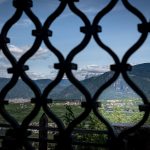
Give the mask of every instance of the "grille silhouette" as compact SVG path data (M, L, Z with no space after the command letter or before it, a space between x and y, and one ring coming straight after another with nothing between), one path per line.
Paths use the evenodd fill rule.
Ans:
M122 0L123 3L126 9L142 22L138 25L138 30L141 35L137 42L126 51L121 61L117 54L109 47L102 42L99 34L97 33L102 32L102 28L103 27L99 26L101 19L111 11L117 4L118 0L111 0L107 6L98 12L92 22L91 22L82 11L77 8L75 4L79 0L60 0L60 4L57 9L53 13L48 16L43 25L41 23L37 16L33 13L32 9L33 3L31 0L13 0L13 5L16 9L14 14L4 25L1 31L0 38L0 48L7 59L11 64L12 68L8 68L8 73L13 75L12 76L9 82L0 92L0 113L5 120L10 124L11 128L3 138L3 142L1 149L14 149L18 150L22 145L25 149L30 150L35 149L30 143L28 139L29 134L28 130L30 122L34 119L42 108L46 115L56 124L58 129L57 133L58 133L55 137L56 146L55 149L62 150L69 150L73 149L72 134L76 126L82 122L90 113L92 111L99 121L105 124L108 130L109 139L107 145L108 149L126 149L126 145L125 138L128 134L132 133L142 126L147 120L149 116L150 106L147 98L141 90L133 83L129 77L127 72L131 70L132 68L128 61L132 55L141 47L147 38L148 34L150 30L150 24L139 10L133 6L126 0ZM99 96L108 87L115 82L119 75L122 75L123 78L134 91L141 97L143 104L139 106L139 110L144 112L143 118L135 125L124 130L121 133L117 134L110 122L106 120L98 110L99 105L97 101ZM105 51L111 56L115 63L110 66L111 69L114 73L112 77L98 89L94 95L92 96L86 88L73 76L72 70L77 70L77 65L72 62L75 56L82 52L89 43L92 37L93 37L99 47ZM69 80L85 97L86 102L82 102L82 106L85 110L66 127L62 121L56 115L51 109L48 105L48 101L52 103L48 98L49 93L56 87L63 78L65 73ZM50 29L51 25L63 12L63 10L69 5L70 10L78 17L84 22L84 26L80 28L80 32L84 33L84 38L65 58L59 49L55 48L49 38L49 37L53 36ZM38 86L34 82L25 72L30 69L25 63L37 52L40 47L43 41L47 47L58 59L59 63L54 63L54 68L58 70L57 77L41 92ZM32 30L32 34L35 38L34 42L30 49L17 60L12 54L7 44L12 40L7 37L9 31L13 26L22 16L23 12L25 13L35 26L36 30ZM34 105L33 110L25 117L20 125L16 119L6 110L6 104L10 103L6 101L6 97L9 92L16 84L19 78L23 80L33 92L35 96L30 100Z

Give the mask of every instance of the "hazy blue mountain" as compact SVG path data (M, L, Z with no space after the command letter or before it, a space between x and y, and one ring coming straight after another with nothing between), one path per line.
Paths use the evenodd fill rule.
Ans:
M118 99L133 98L137 98L139 97L130 87L124 80L122 76L120 76L114 83L105 90L103 92L100 96L99 98L102 99ZM133 66L132 71L128 72L130 78L143 92L149 99L150 97L150 63L144 63L146 64L142 64ZM90 93L92 95L94 95L97 90L113 76L113 72L107 72L102 75L83 80L81 83ZM84 96L75 86L71 85L65 89L57 96L59 100L61 98L64 99L84 99Z
M100 99L116 99L133 98L137 98L138 96L130 87L124 80L122 76L120 76L117 81L116 81L110 86L105 90L103 92L100 96ZM141 64L133 66L132 71L128 72L129 76L134 83L143 91L148 98L150 98L150 63L144 63L146 64ZM84 99L84 95L73 85L66 79L63 79L51 92L48 97L59 100L70 99ZM94 95L97 90L113 76L113 72L110 71L98 76L95 76L81 81L81 84L89 91L91 95ZM15 87L11 90L9 92L7 95L7 98L12 98L10 99L17 98L22 98L29 99L33 97L34 97L34 95L32 91L22 80L18 80L18 81ZM48 79L40 79L38 80L33 80L42 92L48 84L52 82L52 80ZM8 83L10 79L6 78L0 78L0 90Z
M7 95L7 98L11 99L20 98L29 99L34 97L34 94L28 85L26 85L20 78L17 83L13 88L13 89L10 90ZM51 94L53 95L57 95L57 93L58 93L63 89L69 85L70 83L67 79L67 82L65 79L61 81L54 89ZM34 83L38 86L41 91L43 91L44 90L46 86L52 82L52 80L48 79L40 79L38 80L34 80ZM11 80L8 78L0 78L0 90L2 90L2 88Z
M132 71L128 73L131 74L138 76L142 78L148 78L149 80L150 76L150 63L146 63L142 64L136 65L132 68Z
M12 98L10 99L17 98L30 98L31 95L33 98L33 93L30 89L22 80L18 80L17 84L14 86L14 88L9 91L6 98ZM2 88L11 80L8 78L0 78L0 90L2 90Z

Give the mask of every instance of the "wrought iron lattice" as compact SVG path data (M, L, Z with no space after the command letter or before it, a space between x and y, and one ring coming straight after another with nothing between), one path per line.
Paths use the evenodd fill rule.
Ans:
M8 73L13 75L12 76L9 82L0 92L0 113L7 122L11 125L12 129L10 132L14 140L7 139L3 144L1 149L6 149L5 143L8 147L7 149L14 149L18 150L23 146L25 149L30 150L35 148L28 142L27 138L29 134L27 130L30 123L37 115L42 108L48 117L57 125L58 129L58 133L55 138L56 142L56 146L55 149L62 150L69 150L73 149L72 144L72 133L75 127L83 121L90 113L92 111L99 120L107 126L109 138L108 145L107 145L109 149L126 149L125 137L139 128L146 122L149 116L150 106L148 99L135 83L133 83L129 77L127 72L131 70L132 68L128 61L132 55L141 47L147 38L148 34L150 30L150 24L139 10L133 6L126 0L122 0L123 3L126 9L142 22L138 25L138 30L141 34L141 35L137 42L133 46L128 49L121 60L120 60L118 56L112 49L102 42L100 35L97 33L102 32L102 27L98 25L100 24L102 19L116 6L118 0L111 0L107 6L98 12L94 19L92 23L82 11L78 9L75 4L79 0L60 0L60 4L54 13L50 14L43 25L35 14L33 13L32 8L33 4L32 0L13 0L13 6L17 9L13 15L4 25L1 31L0 36L0 48L5 56L10 62L12 67L8 69ZM144 112L143 118L135 125L128 129L124 130L118 135L113 127L110 122L106 120L98 110L98 102L97 102L99 95L114 82L115 82L121 73L124 79L128 84L142 99L144 104L138 108ZM89 92L80 82L73 74L72 70L77 70L77 64L74 64L73 61L74 57L84 50L89 43L92 37L93 37L96 42L98 46L108 53L113 59L115 63L110 66L111 69L114 73L112 77L103 85L99 88L92 97ZM48 97L49 93L58 85L63 77L65 73L72 84L85 96L86 102L82 102L82 106L85 110L66 127L62 121L58 118L48 105L49 100ZM84 26L80 28L80 32L84 34L83 40L77 45L73 48L66 58L63 55L60 50L55 48L49 37L53 36L52 31L48 29L50 29L53 22L55 22L56 18L62 14L64 10L69 5L70 10L78 17L84 22ZM38 86L34 82L25 72L30 69L25 63L36 53L41 45L43 41L48 49L58 58L59 62L54 64L54 68L58 70L57 78L52 82L41 92ZM30 114L23 119L21 126L18 122L11 114L7 112L6 107L7 102L6 97L9 92L16 84L19 78L23 80L34 93L35 97L31 98L31 102L34 103L34 107ZM14 25L21 17L24 12L36 27L32 32L32 36L36 36L32 46L28 49L26 53L21 56L19 60L14 57L9 48L8 45L11 39L7 36L10 30Z

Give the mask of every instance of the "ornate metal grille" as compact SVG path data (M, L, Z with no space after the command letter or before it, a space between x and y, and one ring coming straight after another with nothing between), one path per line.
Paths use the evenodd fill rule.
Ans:
M92 24L83 12L77 8L75 4L79 0L61 0L58 8L53 12L55 13L50 14L43 25L41 23L37 16L34 14L31 7L33 6L32 0L13 0L13 5L16 9L16 11L12 17L5 23L1 31L0 38L0 48L7 59L8 59L12 66L11 68L8 68L8 73L13 75L8 84L0 91L0 113L6 121L10 123L12 129L10 132L11 138L6 135L7 138L4 139L3 144L1 149L14 149L18 150L22 146L28 150L35 148L29 143L28 139L28 134L27 130L31 121L36 117L38 113L42 108L47 116L57 125L58 129L58 133L55 138L56 142L56 146L55 149L62 150L69 150L73 149L72 144L72 135L74 128L86 118L90 114L91 110L99 120L106 125L108 130L109 140L107 146L110 149L126 149L126 136L141 127L147 120L149 116L150 106L149 102L147 98L141 90L132 82L127 73L128 70L129 72L132 68L128 63L129 58L141 47L147 38L148 34L150 31L150 24L139 10L133 6L126 0L122 0L123 3L126 9L137 17L141 22L138 26L138 30L141 34L141 35L137 42L125 52L122 60L120 60L117 54L110 48L101 41L101 37L97 34L102 31L102 27L98 25L100 24L102 18L112 10L117 4L118 0L111 0L109 4L104 8L98 12L94 19ZM97 100L99 96L102 92L114 82L118 78L121 73L124 79L133 90L142 98L144 105L139 106L139 110L144 112L144 116L138 123L133 126L129 128L124 130L118 135L113 127L102 115L98 110L98 104ZM89 92L73 75L72 70L77 70L77 65L72 62L75 56L79 54L87 46L93 36L98 46L108 53L113 59L115 63L109 67L114 72L113 76L104 84L96 92L93 97ZM83 108L84 108L84 112L82 113L76 118L65 128L64 124L55 114L48 105L48 95L57 85L63 77L65 73L66 74L71 83L75 85L78 90L85 96L86 102L81 103ZM53 45L49 38L52 34L52 31L48 29L50 28L52 23L55 22L56 18L61 15L66 6L69 6L70 10L83 21L84 27L80 27L80 32L84 33L84 37L82 41L64 58L63 54L57 49ZM25 65L26 61L37 52L42 42L44 42L47 47L58 59L60 63L54 64L54 68L58 70L57 78L52 82L41 92L39 88L34 82L25 72L30 68ZM16 84L20 77L29 87L34 93L35 97L30 99L34 103L34 107L30 114L23 119L21 126L13 116L7 112L5 106L8 102L6 101L6 97L9 92ZM36 29L32 31L32 36L36 37L34 42L30 49L18 60L13 56L7 44L11 41L7 36L9 31L13 26L22 16L23 12L27 15L34 25L35 25Z

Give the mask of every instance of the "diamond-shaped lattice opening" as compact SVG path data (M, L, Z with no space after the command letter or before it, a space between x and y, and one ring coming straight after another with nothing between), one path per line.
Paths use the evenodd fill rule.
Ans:
M26 15L22 15L22 16L10 29L8 33L8 37L10 38L10 44L8 44L8 47L11 53L17 60L31 48L34 42L35 38L36 37L31 36L32 30L36 29L35 28L35 26L32 22Z
M129 48L137 41L140 36L140 34L137 29L137 24L139 24L139 19L127 10L123 5L121 1L119 1L115 7L107 14L103 17L99 24L102 26L102 31L103 32L99 33L99 37L101 38L102 42L111 48L118 56L118 57L122 58L122 57ZM114 35L118 34L117 35L117 36Z
M85 6L85 2L84 0L80 0L80 1L79 3L75 3L75 4L79 10L80 9L88 18L89 19L91 20L91 23L95 17L97 14L97 13L101 11L104 7L105 6L109 3L109 0L105 0L101 1L101 3L99 6L99 0L95 0L93 4L93 1L91 0L86 1L86 5Z
M70 11L71 10L67 7L61 15L53 22L51 27L50 28L53 32L53 33L52 37L49 38L53 46L54 45L64 56L68 55L68 53L82 41L84 34L80 33L80 27L83 26L83 23L80 18Z
M30 103L30 99L34 97L34 95L31 89L20 79L19 79L17 83L8 93L6 97L6 98L9 102L9 104L5 106L5 107L9 114L13 116L20 124L28 114L29 116L29 114L33 109L34 105ZM24 92L25 91L27 92Z
M33 1L34 7L32 9L33 13L37 16L39 17L37 18L41 21L40 22L44 23L48 16L50 15L56 10L60 3L60 1L55 1L49 2L49 0L44 0L42 1ZM43 8L45 9L40 9Z
M58 61L54 54L47 48L43 45L41 45L41 46L35 54L34 56L29 59L26 63L29 66L29 70L26 72L29 78L31 78L34 82L39 88L43 93L43 91L57 76L58 72L58 70L54 69L54 63L57 63Z
M81 85L83 86L88 90L92 97L93 96L94 96L98 89L103 86L104 83L111 79L114 73L110 71L110 65L115 63L114 62L113 59L101 48L93 41L93 38L92 40L84 50L82 51L76 56L75 57L73 61L76 64L78 64L78 69L74 71L73 72L74 77L79 80ZM72 93L73 90L75 92L73 89L72 92L70 87L70 92L67 93ZM76 91L76 95L78 96L79 95Z
M130 57L130 64L132 64L132 70L128 72L128 76L131 81L140 89L147 98L149 101L150 93L150 66L149 55L150 57L149 47L147 45L150 41L150 39L148 38L145 43L145 44L141 46L137 52L132 55L132 57Z
M139 111L139 105L143 104L141 99L123 79L122 76L118 76L120 77L110 86L105 90L99 98L102 104L102 106L99 111L100 111L105 118L109 120L112 124L119 123L127 123L134 124L141 120L142 118L144 113Z
M50 105L49 106L50 110L62 120L66 127L67 126L68 126L70 122L71 122L82 113L84 109L81 107L81 103L84 99L85 102L85 99L83 95L76 87L72 86L71 81L70 83L68 79L62 79L60 83L52 90L48 96L49 98L53 100L53 103ZM76 97L76 95L72 93L74 92L76 91L80 94L80 98ZM70 90L71 88L72 94L69 92L66 91ZM72 90L73 88L73 92Z

